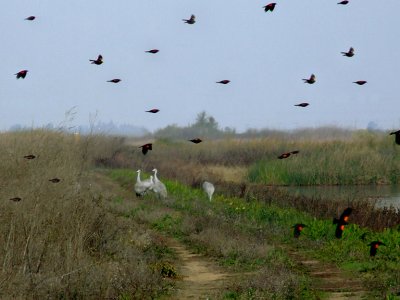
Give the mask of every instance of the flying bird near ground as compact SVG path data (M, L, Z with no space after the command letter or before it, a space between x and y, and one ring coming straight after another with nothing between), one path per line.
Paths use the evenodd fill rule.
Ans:
M230 80L222 80L215 83L223 84L227 84L230 83Z
M374 241L367 245L370 246L370 256L375 256L377 253L377 249L382 245L386 246L387 245L380 241Z
M196 22L195 19L196 18L194 14L192 14L190 18L191 19L182 19L185 23L190 24L194 24Z
M395 135L395 143L399 145L400 145L400 130L396 130L398 131L391 132L390 135Z
M282 154L277 158L280 159L284 159L288 158L291 154L297 154L301 151L297 150L294 150L296 151L287 152Z
M101 65L103 63L103 59L102 55L98 55L97 59L93 60L92 59L88 60L91 61L92 64Z
M54 183L58 183L62 180L60 179L56 177L56 178L49 179L50 182Z
M316 82L316 76L313 74L312 73L309 79L302 79L305 83L312 84Z
M336 4L338 4L345 5L349 3L349 1L347 0L343 0L345 1L342 1Z
M113 79L106 82L118 83L122 80L120 79Z
M16 79L22 78L23 79L25 78L28 72L28 70L22 70L17 73L13 75L16 75Z
M157 109L152 109L145 112L153 113L157 113L161 110Z
M348 225L348 223L349 217L352 212L353 209L349 207L344 210L339 219L335 218L333 220L333 224L337 224L335 234L336 238L340 239L341 238L346 225Z
M269 3L271 4L266 4L268 5L264 6L263 7L265 11L266 12L271 11L271 12L275 9L276 3Z
M22 200L20 197L14 197L9 199L9 200L16 202L18 202Z
M346 52L340 52L344 55L343 56L349 57L353 57L354 55L354 49L353 47L349 47L351 48Z
M24 19L30 21L36 20L34 19L37 17L33 16L30 16Z
M144 52L148 53L155 54L159 52L159 50L157 49L152 49Z
M196 139L192 139L188 140L191 141L193 143L197 144L202 142L203 141L199 138L194 138Z
M296 104L293 106L305 107L309 106L309 103L304 102L302 103Z
M148 143L146 144L145 144L139 147L140 148L142 148L142 152L145 156L149 150L152 150L152 143Z
M306 225L301 223L298 223L292 226L293 229L294 227L294 238L299 238L300 235L302 230L306 227L307 227Z
M34 159L37 157L35 155L31 154L27 155L25 155L24 158L30 160Z
M368 82L364 80L360 80L358 81L352 82L359 85L363 85L367 83Z

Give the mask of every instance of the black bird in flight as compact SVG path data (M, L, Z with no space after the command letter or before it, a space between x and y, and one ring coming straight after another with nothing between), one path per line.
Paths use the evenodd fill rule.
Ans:
M339 219L335 218L333 220L333 224L337 224L335 234L336 238L340 239L341 238L346 225L348 225L348 223L349 217L352 212L353 209L349 207L344 210Z
M301 223L298 223L292 226L293 229L294 227L294 238L299 238L300 235L302 230L306 227L307 227L306 225Z
M98 55L98 58L94 60L90 59L90 60L92 64L101 65L103 63L103 59L102 55Z
M159 50L157 49L152 49L144 52L148 53L155 54L159 52Z
M30 16L26 18L25 19L25 20L32 21L36 19L36 17L34 16Z
M350 2L347 0L343 0L345 1L342 1L336 4L345 5L346 5Z
M219 83L222 84L226 84L230 83L230 80L222 80L215 83Z
M9 199L9 200L16 202L18 202L22 200L20 197L14 197Z
M396 130L398 131L391 132L390 135L395 135L395 143L399 145L400 145L400 130Z
M294 150L296 151L287 152L282 154L277 158L280 159L284 159L288 158L291 154L297 154L301 151L297 150Z
M145 112L153 113L157 113L161 110L157 109L152 109Z
M152 150L152 143L148 143L146 144L145 144L139 147L140 148L142 148L142 152L145 156L149 150Z
M304 102L302 103L296 104L293 106L305 107L309 106L309 103Z
M36 158L36 156L32 154L28 154L30 155L25 155L24 158L28 160L31 160Z
M17 73L13 75L16 75L16 79L23 78L23 80L26 76L28 72L28 70L22 70Z
M194 14L192 14L190 18L191 19L182 19L185 23L190 24L194 24L196 22L195 19L196 18Z
M368 82L364 80L360 80L358 81L352 82L359 85L363 85L367 83Z
M60 179L56 177L56 178L49 179L50 182L54 183L58 183L62 180Z
M194 138L196 139L192 139L188 140L191 141L193 143L198 144L202 142L203 141L199 138Z
M386 246L387 245L380 241L374 241L367 245L370 246L370 256L375 256L377 253L377 249L382 245Z
M122 80L120 79L113 79L106 82L118 83Z
M353 57L354 55L354 49L353 47L349 47L351 48L346 52L342 52L340 53L344 55L343 56L349 57Z
M302 79L305 83L312 84L314 84L316 81L316 76L313 74L312 73L309 79Z
M271 12L275 9L276 3L270 3L263 7L265 11L266 12L271 11Z

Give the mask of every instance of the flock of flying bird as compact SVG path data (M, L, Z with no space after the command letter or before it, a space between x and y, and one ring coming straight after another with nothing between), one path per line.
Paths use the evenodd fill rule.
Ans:
M137 196L142 196L151 191L155 193L161 198L167 198L167 190L164 184L157 178L157 169L152 169L153 175L149 178L145 180L141 181L141 170L137 170L137 179L134 188ZM346 225L348 225L349 217L353 209L349 207L344 210L339 219L334 218L333 222L336 226L335 236L339 239L341 238ZM215 190L213 183L205 181L202 186L203 190L207 193L210 201ZM386 245L379 240L373 241L367 246L370 246L370 256L376 256L379 245ZM299 238L302 231L307 225L300 223L293 225L294 231L294 237ZM263 7L265 12L273 12L278 3L269 3ZM299 150L282 153L278 158L285 159L300 152ZM96 59L90 59L91 64L99 65L103 64L103 57L100 53ZM145 156L152 147L152 143L148 143L139 147ZM28 70L22 70L13 75L18 79L23 79L27 76ZM304 83L313 84L316 82L316 74L311 74L309 78L303 79ZM342 55L350 58L355 55L355 50L351 46L347 52L341 52ZM196 17L192 14L189 19L181 19L187 24L192 25L196 23ZM400 130L389 133L395 136L395 140L396 144L400 145ZM151 49L144 52L151 54L156 54L161 50L157 49ZM361 86L367 83L365 79L352 82ZM226 85L230 83L230 80L224 79L215 83ZM117 84L121 81L118 77L107 81L108 82ZM294 105L304 108L311 104L303 102ZM36 155L30 154L23 157L28 160L35 159ZM193 143L197 144L203 141L199 138L189 139ZM160 109L154 108L145 112L156 114ZM57 183L62 180L58 178L53 178L48 180L53 183ZM34 16L30 16L24 19L29 21L33 21L37 18ZM350 2L346 0L336 3L340 5L346 5ZM20 196L9 199L17 202L21 200Z

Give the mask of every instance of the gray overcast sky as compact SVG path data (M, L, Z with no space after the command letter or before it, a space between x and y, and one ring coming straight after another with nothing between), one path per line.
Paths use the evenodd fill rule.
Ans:
M327 125L365 128L369 121L374 121L382 128L400 128L399 90L400 52L400 0L351 0L347 6L337 5L335 0L278 1L274 11L265 13L262 7L270 2L255 0L127 0L113 1L71 0L67 1L47 0L15 0L2 3L0 22L1 31L0 38L0 130L7 129L14 124L41 126L50 122L57 124L63 120L65 112L76 105L74 125L88 125L89 115L97 112L98 120L142 126L152 130L174 123L184 126L192 122L202 109L213 115L222 127L229 126L241 131L250 128L265 128L290 129L300 127ZM89 64L89 59L95 59L99 53L104 56L104 64L99 66ZM301 78L308 78L312 72L317 75L317 82L312 85L304 84ZM25 79L16 80L13 74L26 68L30 71ZM355 48L355 56L351 58L341 56L340 51L347 51L351 45ZM181 19L190 17L192 13L196 15L196 25L184 24ZM304 109L292 106L299 102L310 102L310 106ZM143 111L159 107L160 113L152 115ZM355 80L368 80L364 87L353 84ZM160 52L154 55L143 52L156 47ZM116 85L105 81L121 77L121 82ZM223 79L231 80L230 84L222 85L214 83ZM31 22L23 19L33 14L38 18Z

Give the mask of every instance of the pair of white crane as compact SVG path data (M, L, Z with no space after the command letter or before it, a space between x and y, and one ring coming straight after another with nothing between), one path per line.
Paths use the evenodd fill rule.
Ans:
M153 169L154 175L150 176L150 178L142 181L140 177L141 172L140 168L138 171L137 169L137 180L135 185L134 188L135 191L137 196L141 196L145 195L148 191L152 191L156 193L160 198L166 198L167 196L167 190L164 184L158 179L157 174L157 169Z

